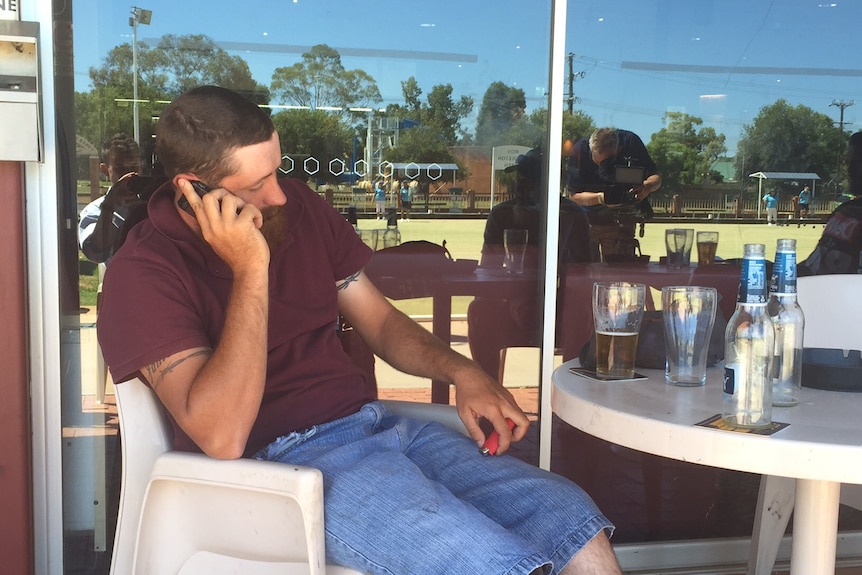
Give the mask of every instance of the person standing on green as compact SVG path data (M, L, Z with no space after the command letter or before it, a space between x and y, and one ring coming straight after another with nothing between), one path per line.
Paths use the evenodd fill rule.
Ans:
M806 184L803 189L799 192L798 197L798 204L799 214L800 218L805 217L809 214L809 209L811 197L810 187Z
M773 191L766 194L762 199L765 204L767 221L769 225L778 224L777 210L778 204L777 191Z

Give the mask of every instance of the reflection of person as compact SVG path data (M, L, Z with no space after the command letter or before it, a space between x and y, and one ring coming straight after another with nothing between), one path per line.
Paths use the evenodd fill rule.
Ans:
M806 217L809 213L809 208L811 196L810 187L806 184L803 189L799 192L798 197L798 208L800 217Z
M141 161L139 146L133 138L118 133L103 144L101 170L112 184L106 194L98 198L89 204L81 211L78 232L80 245L85 257L96 263L107 262L113 254L121 227L127 216L126 206L139 198L129 186L130 180L127 176L140 171Z
M384 181L381 178L374 183L375 207L377 219L382 219L385 213L386 193Z
M552 563L560 574L584 572L588 565L600 573L621 573L604 530L611 526L582 491L571 482L510 457L482 458L476 445L485 439L477 420L485 417L501 434L500 450L523 437L529 422L508 392L480 369L397 310L376 290L362 270L371 255L347 220L297 179L276 179L281 160L280 140L267 113L234 92L209 85L186 92L167 107L158 121L156 149L170 181L150 198L148 219L134 228L108 269L98 335L115 382L139 375L149 383L172 418L176 449L204 452L215 458L247 457L318 468L323 472L327 560L362 571L378 573L529 573ZM343 351L334 327L339 312L353 325L374 352L398 369L455 385L458 408L472 439L434 424L397 417L375 400L363 374ZM200 198L188 180L201 179L214 189ZM183 195L191 205L194 217L177 207ZM511 432L505 418L516 423Z
M631 191L634 200L646 208L648 196L660 188L661 178L657 171L655 164L642 141L635 133L625 130L610 128L599 128L592 133L590 137L578 140L573 146L569 163L567 187L572 200L581 206L595 206L615 203L606 198L609 188L614 184L615 168L620 165L644 168L644 179L642 184L632 186Z
M777 212L778 203L777 192L773 190L765 195L762 199L765 205L767 222L770 225L778 223Z
M661 187L661 178L654 163L641 139L633 132L611 128L599 128L592 133L590 137L578 140L573 146L567 168L567 188L570 198L587 210L591 228L591 240L595 246L600 246L600 260L607 261L609 256L631 260L637 255L639 244L635 236L637 224L652 217L653 211L647 197ZM622 184L616 181L617 167L643 168L643 181L638 184Z
M400 193L401 215L401 219L408 220L412 206L413 194L413 182L405 179L401 182Z
M518 157L517 163L506 170L516 173L514 198L496 205L490 212L485 227L481 266L501 268L504 258L503 237L505 229L528 229L527 268L538 268L543 201L547 201L541 188L544 163L540 150L532 150ZM540 340L539 327L540 312L537 297L504 299L484 297L476 297L468 308L468 339L472 356L491 376L498 376L501 349L512 347L538 345ZM591 261L589 242L589 225L585 215L577 205L565 198L560 198L559 262L563 263Z
M835 209L828 219L822 235L817 245L807 259L798 264L798 275L811 275L841 273L862 273L862 131L850 135L845 159L848 172L849 193L857 198L842 204Z

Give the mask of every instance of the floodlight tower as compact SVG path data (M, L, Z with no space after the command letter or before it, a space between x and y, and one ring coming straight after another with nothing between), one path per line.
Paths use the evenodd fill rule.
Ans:
M149 25L151 21L152 11L132 6L131 16L129 19L129 24L133 29L133 41L132 45L133 65L133 110L134 140L140 145L139 128L139 113L138 90L137 42L137 28L138 24Z

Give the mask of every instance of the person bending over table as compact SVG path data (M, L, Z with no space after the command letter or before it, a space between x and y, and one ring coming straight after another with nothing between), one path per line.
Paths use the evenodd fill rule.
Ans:
M529 421L508 392L476 365L395 309L362 272L371 255L346 219L298 179L276 179L283 152L269 114L233 91L206 85L180 95L162 113L156 128L156 150L169 181L148 202L149 218L134 228L108 268L97 332L105 357L117 384L140 375L155 392L172 419L175 449L203 452L214 458L250 458L316 467L323 472L327 561L364 572L428 575L458 573L621 573L607 536L613 526L576 484L508 456L483 458L477 446L485 440L477 420L486 418L500 434L500 451L524 437ZM405 372L455 384L458 411L471 438L434 424L395 416L371 396L362 373L342 350L334 326L341 312L382 359ZM196 179L213 189L200 197L190 183ZM510 433L506 418L516 425Z
M615 167L620 166L643 168L644 178L642 183L630 186L631 200L645 212L651 212L647 197L661 187L661 177L657 172L656 166L639 136L633 132L614 128L599 128L593 132L589 138L582 138L573 145L570 159L567 185L570 197L576 203L584 207L623 204L625 197L610 198L607 190L615 184Z
M491 377L498 377L502 350L509 347L533 347L541 343L540 324L541 311L536 293L528 297L506 299L477 296L468 307L468 341L472 357ZM504 256L503 238L505 228L525 229L529 232L525 269L538 270L541 219L548 198L541 191L544 164L540 150L534 149L518 157L515 165L508 167L506 171L515 173L514 198L493 206L486 222L480 266L495 268L502 267ZM560 197L559 260L561 264L576 262L590 262L589 223L581 208L568 199Z
M653 213L648 197L661 187L661 177L641 138L631 131L612 128L598 128L587 138L580 139L574 144L568 161L566 186L571 199L586 210L591 226L592 241L594 245L601 245L602 259L609 255L634 257L636 244L635 233L637 224L651 218ZM628 171L628 179L618 182L618 175Z

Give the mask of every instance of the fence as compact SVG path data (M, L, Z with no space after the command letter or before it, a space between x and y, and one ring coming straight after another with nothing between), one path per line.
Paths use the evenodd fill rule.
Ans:
M650 199L657 217L701 217L749 219L758 217L758 203L756 199L744 199L742 205L737 210L737 199L715 198L671 198L659 196ZM487 214L492 206L490 193L478 193L450 187L429 193L414 193L412 208L413 213L452 213ZM328 202L340 211L346 211L348 207L356 207L359 214L375 213L374 193L363 188L354 188L350 190L329 188L321 192ZM834 201L826 198L816 198L810 205L809 217L824 217L831 213L836 205ZM780 218L796 217L794 199L779 200L778 212ZM397 193L387 193L386 206L397 208L399 204ZM510 199L507 192L494 195L494 205ZM765 210L761 204L760 215L765 218Z

